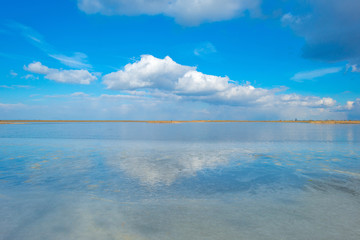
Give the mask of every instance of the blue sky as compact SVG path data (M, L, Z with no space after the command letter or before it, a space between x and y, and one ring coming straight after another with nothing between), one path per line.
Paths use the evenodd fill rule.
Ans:
M292 1L278 0L226 0L222 1L206 0L155 0L151 1L103 0L25 1L15 0L2 3L0 10L0 119L247 119L251 120L302 119L360 119L360 13L360 2L356 0L296 0Z

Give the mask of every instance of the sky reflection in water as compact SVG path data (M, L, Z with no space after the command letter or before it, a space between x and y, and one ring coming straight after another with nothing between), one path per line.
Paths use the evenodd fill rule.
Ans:
M0 239L189 239L359 239L360 211L360 146L360 125L331 125L251 123L231 124L187 124L171 125L99 123L77 124L41 124L0 126L0 211L3 216L0 221Z

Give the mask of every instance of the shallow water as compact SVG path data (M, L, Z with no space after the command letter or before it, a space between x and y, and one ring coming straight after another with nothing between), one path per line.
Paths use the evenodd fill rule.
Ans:
M193 239L360 239L360 125L319 125L295 123L203 123L165 124L127 123L34 123L21 125L0 125L0 239Z

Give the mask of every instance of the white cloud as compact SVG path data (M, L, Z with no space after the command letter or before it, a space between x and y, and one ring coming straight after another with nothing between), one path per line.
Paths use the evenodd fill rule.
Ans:
M12 70L11 69L10 74L11 76L16 77L18 74Z
M119 93L115 95L106 94L102 94L98 96L76 97L70 94L54 96L37 97L38 101L43 102L42 106L37 105L36 109L39 116L32 112L27 114L27 118L34 116L50 119L64 119L64 116L70 119L119 119L142 120L147 119L162 120L166 119L171 120L182 119L186 120L197 119L224 119L251 120L302 119L346 119L349 113L354 112L346 109L338 109L339 105L334 105L333 107L320 105L321 98L313 97L313 99L307 99L303 96L299 96L299 100L288 102L281 99L282 94L278 95L265 95L261 98L268 101L256 102L256 98L254 98L254 103L238 102L234 101L235 104L229 104L225 100L221 103L211 102L207 100L202 101L197 98L188 97L174 98L171 95L165 96L156 95L151 92L146 93L142 92L134 91L133 94L127 93ZM63 105L57 100L51 100L56 98L65 98L67 104ZM50 109L57 109L51 113ZM44 109L50 110L44 113Z
M49 95L45 95L42 97L49 98L85 98L90 97L90 95L82 92L75 92L71 94L59 94Z
M215 47L212 43L208 42L207 42L200 44L196 49L195 47L194 53L196 56L200 56L216 53L217 51Z
M41 64L40 62L34 62L25 67L24 65L24 70L34 73L46 75L44 76L46 79L53 80L58 82L67 83L86 84L90 84L93 81L97 79L98 78L91 73L86 70L66 70L50 68Z
M92 83L90 82L92 81L98 79L86 70L55 70L45 75L46 80L47 79L52 80L59 82L66 83L88 84Z
M61 54L49 54L49 56L57 60L58 60L63 64L71 67L78 68L90 68L92 67L90 64L86 63L87 59L87 55L83 53L77 52L73 55L75 56L68 56Z
M354 100L356 101L348 101L346 105L348 111L348 115L350 119L354 119L359 120L360 118L360 98L358 98Z
M333 98L328 97L306 96L295 94L285 94L286 88L265 89L253 86L249 83L242 84L232 81L229 77L210 75L197 71L196 67L182 65L167 57L160 59L150 55L143 55L139 61L127 64L122 70L104 75L102 79L104 84L110 89L119 91L116 95L105 92L97 96L91 95L81 92L63 95L46 96L42 98L38 97L37 101L43 101L47 109L57 108L57 111L47 115L38 107L37 113L41 113L44 118L51 119L75 118L84 119L179 119L262 119L268 120L281 119L344 119L349 118L354 119L360 117L360 100L350 101L343 105L338 104ZM88 83L97 76L84 70L66 70L49 68L37 61L24 67L26 70L43 74L46 78L58 81L69 82ZM68 105L60 107L58 101L53 101L55 97L67 98ZM23 113L30 118L34 112ZM13 114L17 116L15 111L7 111L8 115ZM89 81L86 77L92 78Z
M169 4L168 8L165 11L165 15L167 15L175 18L176 22L185 25L198 25L204 22L212 22L226 20L242 15L246 10L253 11L258 7L259 1L255 0L224 0L220 1L216 0L201 0L197 1L189 0L178 0L173 2L173 4Z
M205 74L198 71L193 67L181 65L175 62L169 57L161 59L148 55L143 55L139 61L125 66L124 70L108 74L103 77L103 83L110 89L126 91L129 95L157 98L187 101L196 101L219 105L237 106L275 109L281 106L283 109L294 108L302 108L302 110L318 108L327 109L335 109L336 103L334 99L326 97L322 98L314 96L304 96L296 94L286 94L280 93L287 89L271 89L257 88L249 84L241 85L227 77L223 77ZM324 70L328 72L332 70Z
M15 30L20 32L23 37L36 47L42 51L50 57L55 59L59 61L63 64L70 67L77 68L92 68L92 66L87 63L87 55L83 53L79 52L75 52L72 57L58 52L53 46L46 42L42 35L30 27L14 21L12 21L7 24L7 26Z
M19 88L28 88L26 89L32 88L32 86L26 85L13 85L14 87Z
M212 22L226 20L243 15L245 11L249 11L255 13L259 11L258 7L260 3L260 0L224 0L220 1L216 0L199 0L195 1L191 0L154 0L150 1L144 0L78 0L78 7L83 11L89 14L99 13L107 15L139 15L143 14L152 15L162 14L174 18L175 21L183 25L194 26L206 22Z
M327 97L322 98L314 96L304 96L296 94L283 94L285 95L280 95L280 101L284 104L286 104L290 106L299 106L317 108L327 108L335 106L336 102L334 99Z
M354 106L354 101L347 101L346 106L345 104L345 109L350 110L352 110Z
M291 80L298 81L309 80L327 75L328 74L336 73L341 71L342 69L342 67L333 67L331 68L318 69L316 70L308 71L296 73L291 79Z
M21 103L11 104L0 103L0 109L8 110L12 109L16 109L20 108L25 107L25 105Z
M38 79L38 77L36 77L32 74L28 74L24 76L21 78L28 79Z
M24 70L34 73L41 74L47 74L51 71L50 70L47 66L42 65L40 62L32 62L34 63L30 63L28 66L24 66Z
M82 92L75 92L70 95L73 97L87 97L90 95Z
M109 89L120 90L127 90L143 88L156 89L171 91L178 94L206 94L225 90L230 87L228 77L220 77L211 75L207 75L197 71L195 67L181 65L175 62L168 56L163 59L156 58L150 55L142 55L140 61L125 66L123 70L107 74L103 78L103 82Z
M31 88L31 86L25 85L9 85L11 86L5 85L0 85L0 88L14 89L17 88Z
M141 60L132 64L127 64L124 69L119 71L108 74L103 77L103 81L109 89L115 89L119 90L130 89L143 88L148 87L164 89L173 89L175 85L176 80L181 77L187 72L196 68L180 65L173 61L170 57L166 57L163 59L156 58L150 55L141 55Z
M0 85L0 88L5 88L12 89L13 87L12 86L4 85Z
M214 101L222 104L237 105L249 105L254 104L257 102L261 102L263 97L265 97L273 94L272 91L260 88L256 88L250 85L240 85L232 84L231 88L229 88L225 91L221 91L216 93L214 96L210 96L209 101Z
M360 72L360 68L358 64L354 64L347 67L351 67L351 71L354 72Z
M286 13L288 14L284 14L281 19L281 22L285 25L300 24L302 22L302 18L298 17L300 16L295 16L290 13Z
M194 71L189 71L182 76L177 81L175 85L176 92L187 94L200 94L198 93L204 94L216 92L223 91L230 87L229 82L229 77L220 77L211 75L207 75L197 71L193 70Z
M145 0L89 0L78 0L78 7L83 11L87 13L101 13L107 15L113 15L117 14L124 15L134 15L147 14L151 15L158 14L162 13L166 7L169 1L165 0L153 0L151 1Z

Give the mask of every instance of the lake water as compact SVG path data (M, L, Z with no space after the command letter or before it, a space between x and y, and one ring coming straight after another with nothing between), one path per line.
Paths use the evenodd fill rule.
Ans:
M33 123L20 125L0 125L0 239L8 240L61 239L119 239L123 240L138 239L174 239L208 240L257 239L360 239L360 125L320 125L300 123L194 123L172 124L120 123Z

